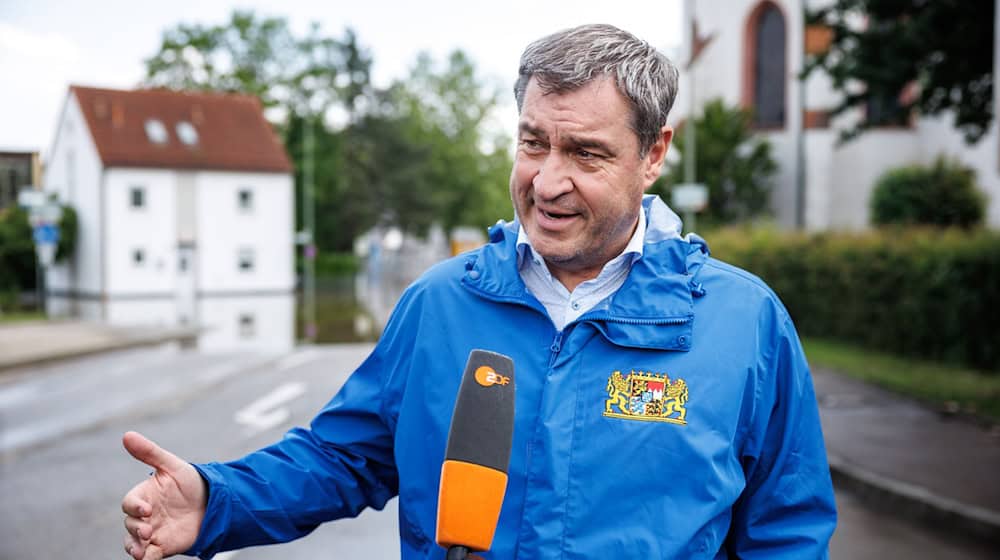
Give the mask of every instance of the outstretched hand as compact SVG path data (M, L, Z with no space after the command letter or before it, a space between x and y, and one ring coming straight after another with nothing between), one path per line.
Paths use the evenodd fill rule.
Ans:
M175 455L163 449L137 432L127 432L123 437L123 445L132 456L153 469L151 476L131 489L123 498L122 509L125 514L126 533L124 544L126 552L136 560L158 560L188 550L195 541L205 514L207 494L204 482L195 468Z

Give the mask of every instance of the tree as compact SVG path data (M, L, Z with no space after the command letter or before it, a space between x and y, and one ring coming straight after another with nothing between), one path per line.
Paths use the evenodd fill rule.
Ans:
M777 165L772 157L770 143L754 135L752 127L752 115L745 109L727 107L720 98L705 103L701 116L696 118L696 181L707 185L709 193L708 207L703 216L708 223L720 224L745 220L767 214L769 198ZM667 180L654 185L653 191L666 197L669 185L685 182L683 157L669 167ZM680 152L684 153L686 137L681 128L675 133L673 143Z
M501 209L509 209L508 179L512 163L509 154L510 138L501 133L489 131L487 123L498 103L498 88L484 88L482 79L477 75L474 63L461 51L453 51L442 69L426 54L420 54L406 82L396 82L388 93L389 113L399 125L400 140L414 146L401 160L408 161L409 171L403 178L410 187L391 191L398 199L389 204L398 222L404 226L413 225L419 230L429 225L431 219L438 219L447 230L462 224L486 228L499 218ZM434 209L432 216L423 212L424 204Z
M454 52L442 69L428 55L420 55L409 77L382 91L370 85L371 58L350 29L339 39L325 38L315 24L305 38L294 37L283 19L257 17L248 12L236 12L227 24L215 26L181 25L165 33L161 50L147 61L147 85L187 89L202 89L241 92L259 96L283 135L285 144L294 164L297 189L302 187L305 158L303 139L307 125L315 137L314 179L317 222L314 234L318 245L325 250L350 251L354 238L377 224L396 225L411 233L423 233L434 220L449 228L462 224L486 226L497 218L496 208L506 206L506 180L510 167L507 138L487 132L485 126L497 102L497 92L486 92L471 60L461 52ZM331 126L331 115L346 116L338 128Z
M165 32L159 51L146 61L147 73L145 86L179 89L246 93L258 97L266 109L278 108L278 114L322 115L338 103L351 113L370 86L371 56L358 45L355 33L348 28L341 40L322 36L318 25L313 23L307 36L296 38L283 18L259 18L251 12L235 11L227 24L209 26L182 24Z
M831 76L834 88L844 95L842 101L831 113L838 114L852 108L864 108L868 117L842 134L844 139L852 138L874 125L906 123L915 108L925 115L936 115L947 110L954 110L956 127L962 131L967 142L974 143L985 134L993 118L993 88L994 0L838 0L827 7L807 12L807 23L828 26L832 31L832 43L828 51L808 59L804 75L821 68Z

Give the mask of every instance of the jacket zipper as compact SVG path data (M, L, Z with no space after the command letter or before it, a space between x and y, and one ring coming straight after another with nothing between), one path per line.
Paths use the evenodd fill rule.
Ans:
M562 342L564 331L557 331L555 336L549 348L551 353L550 354L549 365L550 369L553 366L554 362L562 348Z

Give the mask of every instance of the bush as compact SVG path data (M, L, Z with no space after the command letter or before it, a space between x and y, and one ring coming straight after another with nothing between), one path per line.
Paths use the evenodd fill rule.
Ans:
M871 202L871 214L873 223L877 225L897 224L902 225L922 225L972 227L982 223L987 200L975 184L975 171L958 163L939 157L931 167L915 165L890 170L879 178L873 192Z
M753 272L766 281L782 299L803 335L833 338L907 356L926 358L1000 372L1000 313L994 311L1000 307L1000 233L983 230L936 230L924 228L851 234L784 234L771 230L721 230L708 239L713 256Z

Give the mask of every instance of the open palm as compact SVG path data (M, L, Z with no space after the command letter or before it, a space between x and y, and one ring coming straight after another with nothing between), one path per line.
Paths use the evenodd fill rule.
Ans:
M127 432L123 438L123 446L134 458L153 468L152 476L132 488L123 498L122 509L126 515L125 522L127 533L124 544L126 552L136 560L156 560L187 551L195 541L205 512L207 494L203 480L194 467L136 432Z

